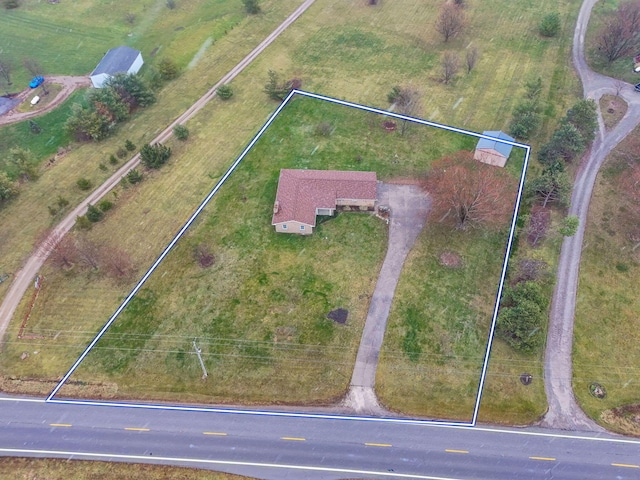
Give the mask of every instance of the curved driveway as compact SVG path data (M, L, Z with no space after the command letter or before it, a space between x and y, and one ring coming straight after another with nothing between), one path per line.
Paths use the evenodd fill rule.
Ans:
M425 192L417 185L387 184L379 182L377 195L379 204L389 206L391 210L387 253L380 271L374 292L370 302L369 308L359 347L349 390L345 404L359 413L374 414L384 414L385 412L378 404L374 390L380 350L383 342L387 321L395 291L404 262L426 222L431 203Z
M544 426L573 430L603 430L586 416L576 402L572 387L572 359L573 329L580 260L589 204L598 171L611 150L640 123L640 94L634 92L632 85L625 83L619 94L627 101L629 107L624 117L614 129L605 132L601 118L599 118L599 129L590 151L585 156L575 179L569 215L577 215L580 220L578 231L573 237L566 237L563 242L558 266L556 286L552 301L545 356L545 386L549 409L542 422ZM616 85L619 81L592 71L587 65L584 53L584 38L591 11L597 0L585 0L581 8L574 33L573 52L573 62L583 84L584 96L597 102L604 93L616 94Z
M46 113L56 108L74 92L77 88L85 88L91 86L91 82L88 76L46 76L47 84L57 84L62 85L62 90L56 96L54 100L42 108L33 111L23 112L19 112L14 109L0 116L0 126L9 124L37 117ZM23 102L29 94L36 90L27 89L19 94L18 96Z

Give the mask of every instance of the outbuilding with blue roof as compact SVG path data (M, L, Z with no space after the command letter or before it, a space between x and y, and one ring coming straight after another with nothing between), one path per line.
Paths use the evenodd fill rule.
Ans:
M95 88L102 88L107 81L113 76L119 73L134 74L138 72L144 63L140 51L134 49L126 46L119 46L109 50L91 74L91 79L92 83Z
M474 159L484 163L500 167L504 167L510 154L513 146L505 143L490 139L482 138L478 141L474 155ZM514 142L514 138L513 138L501 131L484 131L482 135L489 137Z

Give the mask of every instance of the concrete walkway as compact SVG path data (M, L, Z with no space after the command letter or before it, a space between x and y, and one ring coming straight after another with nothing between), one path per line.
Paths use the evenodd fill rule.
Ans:
M377 401L374 390L379 355L394 294L404 262L426 222L430 206L430 201L425 192L417 185L399 185L378 183L378 197L380 205L388 205L391 209L388 248L371 301L357 356L350 387L345 404L357 413L372 414L379 414L385 412Z

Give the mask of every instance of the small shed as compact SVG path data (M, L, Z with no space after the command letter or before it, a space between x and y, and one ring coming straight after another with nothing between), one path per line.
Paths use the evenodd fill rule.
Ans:
M512 145L489 139L482 138L478 141L474 155L474 159L484 163L500 167L504 167L510 154L512 149ZM484 131L482 135L512 142L516 141L515 139L501 131Z
M113 76L119 73L134 74L138 72L144 63L142 57L141 52L126 46L120 46L111 49L107 52L90 76L92 83L95 88L102 88L107 81Z

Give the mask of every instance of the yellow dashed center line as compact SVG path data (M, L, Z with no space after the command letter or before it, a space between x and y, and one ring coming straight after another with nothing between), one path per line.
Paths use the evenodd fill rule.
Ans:
M613 463L610 465L618 467L635 468L640 468L640 465L630 464L623 464L617 463Z
M227 436L227 433L221 432L203 432L204 435L222 436Z
M367 446L382 447L391 447L392 445L393 444L377 443L366 443L363 445Z
M281 440L294 441L306 441L306 439L301 437L281 437Z
M147 428L130 427L126 427L125 430L130 431L137 431L146 432L151 430Z
M533 456L528 457L533 460L550 461L555 461L556 459L557 458L549 457L545 457Z
M51 423L50 426L55 427L69 427L73 426L71 424L55 423Z
M445 449L445 452L450 453L458 453L467 454L470 453L466 450L449 449Z

